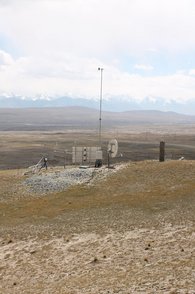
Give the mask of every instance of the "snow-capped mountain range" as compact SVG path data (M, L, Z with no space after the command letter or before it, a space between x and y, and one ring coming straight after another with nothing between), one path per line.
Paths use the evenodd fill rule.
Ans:
M132 98L120 97L111 97L102 100L102 109L106 111L112 111L114 112L134 110L153 110L168 111L172 111L184 114L195 115L195 101L191 100L185 103L178 102L174 100L166 101L164 99L160 98L151 99L146 97L143 101L138 101ZM57 107L78 106L99 109L99 99L74 98L66 96L60 97L49 97L40 95L35 97L25 97L14 95L10 95L4 94L0 96L0 108L18 108L51 107Z

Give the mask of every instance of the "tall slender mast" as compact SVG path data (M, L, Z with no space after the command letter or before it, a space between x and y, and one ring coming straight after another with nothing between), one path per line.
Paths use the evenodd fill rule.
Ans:
M102 130L102 100L103 86L102 88L103 80L103 68L98 68L98 69L100 72L101 77L100 82L100 105L99 120L99 144L101 148L102 140L101 134Z

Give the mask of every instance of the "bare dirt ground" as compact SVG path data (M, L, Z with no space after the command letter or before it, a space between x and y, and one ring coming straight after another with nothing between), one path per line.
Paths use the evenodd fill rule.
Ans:
M135 293L195 293L195 162L190 160L178 161L169 160L163 163L152 161L130 162L118 169L92 177L85 183L81 183L67 188L63 191L41 194L29 189L25 182L31 176L24 176L24 169L0 171L0 293L31 293L44 294L48 293L81 294L87 293L94 294L118 293L122 294ZM56 172L51 167L47 172L42 171L42 176Z

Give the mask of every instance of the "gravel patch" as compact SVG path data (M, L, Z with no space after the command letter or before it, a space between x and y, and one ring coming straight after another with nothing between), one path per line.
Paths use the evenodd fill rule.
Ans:
M42 194L46 194L52 192L60 192L65 190L71 186L81 184L93 184L100 180L104 180L108 176L116 172L120 169L125 166L124 164L116 166L114 169L109 169L105 167L99 168L90 168L82 169L77 167L73 168L68 168L62 171L53 171L43 172L39 174L33 175L28 178L24 181L24 185L27 186L29 191L35 193Z

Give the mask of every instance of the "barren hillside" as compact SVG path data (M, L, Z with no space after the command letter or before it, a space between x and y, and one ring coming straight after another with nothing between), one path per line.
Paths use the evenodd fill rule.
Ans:
M95 109L84 107L54 107L52 108L43 108L9 109L0 108L0 131L37 131L56 130L79 129L88 128L93 129L98 126L99 115L99 111ZM154 110L143 111L138 111L114 112L102 111L102 120L105 128L119 127L133 125L148 125L159 124L164 125L181 124L194 124L195 120L195 117L171 112L154 111Z
M137 163L130 162L114 170L94 170L88 180L69 187L64 187L64 191L51 193L50 189L42 193L26 184L30 181L31 185L41 185L43 180L48 176L48 185L52 174L56 177L57 182L62 175L62 168L50 169L41 173L35 182L30 175L24 177L24 170L12 170L0 172L0 266L0 293L36 293L95 294L120 293L124 294L133 293L195 293L195 232L194 228L195 216L195 161L169 161L162 163L155 161L145 161Z

